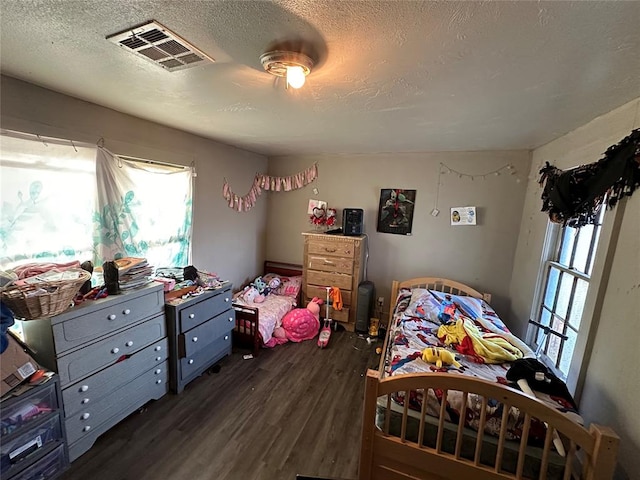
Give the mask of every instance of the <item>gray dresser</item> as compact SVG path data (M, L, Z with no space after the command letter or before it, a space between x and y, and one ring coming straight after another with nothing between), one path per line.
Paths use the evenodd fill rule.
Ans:
M231 353L232 345L232 331L235 326L235 313L232 307L232 298L231 285L227 285L219 289L206 291L201 295L166 305L166 311L170 349L170 387L172 392L179 393L183 391L185 385L200 375L222 358Z
M35 361L58 373L62 392L64 421L70 461L73 461L89 449L100 435L151 400L160 398L168 392L168 344L164 311L164 297L162 284L154 283L125 294L110 296L104 299L85 302L57 316L47 319L21 322L25 342L34 352Z

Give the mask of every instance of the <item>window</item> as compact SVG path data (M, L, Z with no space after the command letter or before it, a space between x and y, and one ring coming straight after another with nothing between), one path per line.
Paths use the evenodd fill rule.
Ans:
M597 224L576 228L549 223L545 249L546 256L542 262L539 288L528 333L528 340L538 354L539 358L555 371L557 375L565 380L569 377L574 354L581 354L576 348L578 338L587 333L588 327L582 319L592 280L593 269L605 211L604 206L600 212Z
M109 155L98 158L97 152L107 152L103 148L2 130L0 137L0 199L1 203L0 244L0 269L10 269L25 263L62 263L91 260L98 266L104 261L125 256L145 257L153 267L181 267L189 265L191 234L192 196L192 174L190 168Z

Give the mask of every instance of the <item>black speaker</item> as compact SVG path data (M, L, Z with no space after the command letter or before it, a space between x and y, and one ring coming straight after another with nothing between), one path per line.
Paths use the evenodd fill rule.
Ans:
M362 235L364 232L364 228L363 224L364 218L364 213L363 209L355 208L344 208L343 211L343 235L350 236Z

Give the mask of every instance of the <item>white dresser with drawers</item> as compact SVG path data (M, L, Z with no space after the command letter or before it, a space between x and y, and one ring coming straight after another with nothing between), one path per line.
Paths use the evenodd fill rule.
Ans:
M62 392L63 422L71 462L91 448L98 437L116 424L151 400L158 399L168 392L168 343L164 310L164 297L162 284L153 283L134 291L97 300L89 300L49 319L22 321L21 325L25 343L32 349L36 362L58 373Z

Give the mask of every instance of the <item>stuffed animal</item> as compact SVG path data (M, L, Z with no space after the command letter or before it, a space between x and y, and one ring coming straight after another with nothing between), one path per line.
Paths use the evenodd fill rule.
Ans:
M241 298L247 303L262 303L265 297L259 293L259 291L253 285L249 285L242 291Z
M422 359L426 362L431 363L435 363L438 368L442 368L443 364L452 365L460 369L461 364L456 361L454 354L447 350L442 348L436 347L427 347L422 352Z
M320 307L323 303L322 299L315 297L308 303L307 308L297 308L290 311L282 318L282 325L287 339L294 342L300 342L304 340L308 340L314 338L318 333L320 326L319 315L320 311Z
M260 276L255 279L251 285L255 288L256 288L259 294L262 295L267 295L268 293L267 288L268 290L268 285L261 276Z

